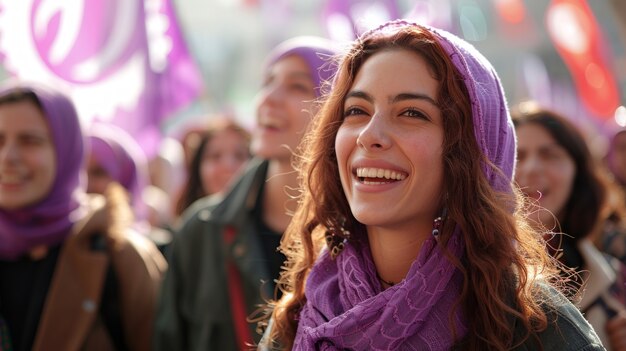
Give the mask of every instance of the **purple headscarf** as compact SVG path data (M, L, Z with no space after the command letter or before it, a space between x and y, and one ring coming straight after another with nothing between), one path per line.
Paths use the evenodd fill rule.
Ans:
M265 66L269 67L284 57L292 55L297 55L305 60L311 70L312 77L315 87L315 92L317 97L322 95L323 84L330 81L337 68L333 64L332 59L337 53L334 48L335 44L330 40L324 38L311 36L301 36L286 40L275 47L268 56L267 62Z
M307 301L301 312L293 350L336 350L340 349L371 350L409 349L414 350L449 350L455 342L449 323L450 314L462 288L463 276L449 260L437 244L436 239L432 237L426 241L404 280L388 289L383 290L379 281L369 247L363 241L353 240L347 243L343 251L333 261L325 250L309 274L305 290ZM445 31L402 21L393 21L363 35L365 37L393 34L402 28L418 26L434 34L462 76L468 91L472 106L475 135L481 150L499 170L493 170L485 165L484 170L493 188L499 191L511 192L511 181L515 164L515 138L514 129L498 77L489 62L468 43ZM464 245L460 230L457 226L447 245L447 250L455 257L463 257ZM457 340L466 334L468 322L458 305L453 319Z
M94 123L88 134L89 150L90 154L107 173L112 179L121 185L128 191L133 209L134 213L138 219L145 219L147 216L147 209L145 204L142 199L142 192L149 182L148 167L148 163L145 154L135 139L124 130L115 126L102 123Z
M23 85L11 83L0 88L0 98L18 91L31 92L35 94L40 104L49 127L55 148L56 160L56 175L50 193L39 202L24 208L15 210L8 210L0 209L0 259L7 260L16 259L38 245L52 245L62 242L70 233L70 229L75 221L81 216L81 207L79 199L84 192L84 185L80 179L81 170L84 160L83 137L79 120L73 104L68 97L57 91L49 88L37 85Z
M498 170L485 166L485 173L492 187L497 191L511 193L512 181L516 160L516 138L514 126L510 116L504 92L498 76L489 61L470 44L452 34L445 31L429 27L423 26L440 38L439 42L446 52L456 68L460 73L468 90L471 104L474 128L474 133L482 152ZM401 25L407 22L397 22Z

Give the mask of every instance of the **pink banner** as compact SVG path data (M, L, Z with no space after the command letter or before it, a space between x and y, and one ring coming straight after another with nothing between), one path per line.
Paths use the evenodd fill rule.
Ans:
M87 124L94 120L107 121L126 129L144 148L149 157L153 155L161 136L160 124L175 112L195 99L202 91L202 77L186 47L170 0L0 0L0 56L6 69L12 74L23 80L41 82L66 88L72 95L82 120Z

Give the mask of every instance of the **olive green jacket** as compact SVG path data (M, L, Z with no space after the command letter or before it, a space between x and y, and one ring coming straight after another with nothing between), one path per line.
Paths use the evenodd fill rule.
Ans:
M265 258L252 212L267 175L267 162L255 158L225 196L214 196L198 200L184 213L182 225L176 234L168 255L170 265L163 284L155 325L154 350L236 350L237 346L231 313L225 260L231 258L239 269L248 315L252 314L264 302L263 298L272 297L274 287L266 264L260 264ZM225 227L231 227L237 232L232 244L225 244L223 239ZM249 328L257 343L260 337L251 322Z

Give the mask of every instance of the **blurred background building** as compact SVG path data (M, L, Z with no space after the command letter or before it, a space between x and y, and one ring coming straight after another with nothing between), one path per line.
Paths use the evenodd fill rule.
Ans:
M263 58L276 43L296 35L329 36L345 44L362 30L392 18L406 18L446 29L473 43L494 65L502 81L510 104L533 98L568 115L586 130L598 152L604 147L602 135L607 129L626 124L626 109L617 109L626 102L626 2L619 0L417 0L176 0L0 0L0 79L15 76L70 85L75 96L90 107L82 107L84 118L115 119L124 125L130 119L137 121L128 128L142 132L148 146L156 138L155 133L175 134L183 127L215 112L230 112L250 128L254 126L253 107L254 95L260 86ZM95 64L104 62L105 66L99 73L127 69L120 76L131 77L133 68L148 73L135 77L143 82L129 81L99 89L94 88ZM127 43L145 41L144 65L110 64L113 55L130 62L139 57L121 43L124 33L135 34ZM133 105L131 89L153 89L143 95L143 109ZM105 43L100 50L88 36L94 34ZM79 44L87 47L87 54L71 55ZM35 67L42 57L49 58L42 67ZM85 90L95 94L96 99L87 100ZM79 80L67 72L82 72ZM151 124L155 130L149 133L143 124ZM91 54L99 59L86 65ZM111 49L117 40L118 49Z

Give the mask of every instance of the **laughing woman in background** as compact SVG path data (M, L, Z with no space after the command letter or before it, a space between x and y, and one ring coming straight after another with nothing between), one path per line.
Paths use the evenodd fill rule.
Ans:
M165 260L150 241L132 229L132 212L121 187L109 189L106 195L86 196L81 173L85 159L83 137L76 112L71 101L60 92L40 86L8 84L0 88L0 336L3 349L10 346L14 350L149 350L158 285L166 266Z

